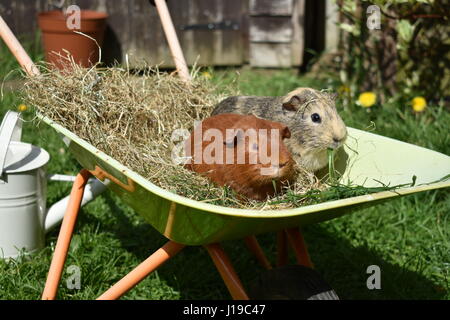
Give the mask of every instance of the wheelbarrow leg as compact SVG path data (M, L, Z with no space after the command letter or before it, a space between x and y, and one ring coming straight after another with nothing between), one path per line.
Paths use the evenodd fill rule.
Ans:
M259 263L265 268L269 270L273 268L272 267L259 244L255 236L249 236L245 238L244 239L244 240L246 244L249 249L255 256Z
M303 237L301 233L298 228L290 228L285 230L288 236L291 245L294 250L295 254L298 264L308 267L312 268L313 266Z
M96 300L109 300L118 299L141 281L165 262L176 254L186 246L172 241L169 241L162 247L156 251L144 261L113 286L100 296Z
M283 229L277 233L277 267L285 266L288 262L288 253L287 240L286 233Z
M63 219L55 249L42 296L42 300L51 300L55 299L65 262L73 233L86 184L91 174L87 170L83 169L76 177L71 192L66 212Z
M221 247L219 243L213 243L205 246L214 263L226 285L233 299L238 300L247 300L249 299L238 276L235 271L228 257Z

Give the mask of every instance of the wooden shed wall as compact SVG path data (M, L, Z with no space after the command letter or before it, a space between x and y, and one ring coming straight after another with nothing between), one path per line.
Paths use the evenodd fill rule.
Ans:
M284 67L297 66L302 65L305 39L304 22L305 0L182 0L168 0L167 3L188 64L225 66L249 63L253 66L270 67ZM132 66L138 66L143 63L160 64L165 67L173 66L169 51L156 9L146 0L66 0L65 5L76 4L82 8L107 12L109 16L103 51L104 61L109 62L117 61L124 62L126 54ZM52 3L60 3L62 0L0 0L0 13L17 35L34 35L37 29L37 13L56 8ZM216 25L212 30L207 27L211 23Z
M304 44L303 38L304 36L303 28L305 0L281 0L277 1L263 0L249 0L249 35L250 65L258 67L283 67L300 66L302 63Z

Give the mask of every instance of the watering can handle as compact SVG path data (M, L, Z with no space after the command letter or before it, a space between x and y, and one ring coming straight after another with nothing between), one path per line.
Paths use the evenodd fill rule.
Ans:
M12 111L8 111L4 117L0 127L0 176L2 176L7 153L9 148L10 141L21 141L22 122L19 113Z

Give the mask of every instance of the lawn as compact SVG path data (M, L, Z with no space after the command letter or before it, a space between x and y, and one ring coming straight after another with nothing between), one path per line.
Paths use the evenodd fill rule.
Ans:
M449 299L450 269L450 193L445 189L405 197L330 221L305 227L304 234L315 267L331 285L342 299ZM81 210L65 266L75 265L81 268L81 290L68 289L66 285L68 274L63 275L57 299L94 299L167 241L113 193L106 192ZM230 299L228 292L205 249L198 247L188 247L126 294L122 299ZM367 111L357 106L339 111L347 125L361 129L370 128L374 132L450 155L450 112L431 104L423 114L414 115L409 107L393 103ZM0 260L0 299L38 299L42 292L58 233L56 228L47 235L45 248L28 259L7 262ZM281 95L298 86L324 87L321 82L305 76L299 77L293 70L277 70L269 71L245 69L233 70L209 70L212 80L225 85L239 74L237 83L243 95ZM66 150L59 136L45 125L37 126L30 121L24 124L23 140L42 147L51 154L48 173L76 174L81 168ZM230 241L223 244L244 284L248 285L262 269L253 259L242 241ZM48 206L69 193L71 184L62 182L50 182L48 188ZM7 91L0 100L0 114L2 118L7 109L15 109L21 103L18 92ZM378 265L381 270L381 290L367 290L367 268L371 265ZM2 44L0 70L1 78L17 66ZM273 263L275 255L275 234L258 236L262 246ZM41 58L39 50L33 50L33 59ZM32 119L32 114L28 111L25 118Z

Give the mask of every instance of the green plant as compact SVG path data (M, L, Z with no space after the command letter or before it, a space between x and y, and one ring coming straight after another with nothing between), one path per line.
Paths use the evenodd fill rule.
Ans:
M416 96L424 96L428 101L432 101L438 104L443 104L445 99L449 94L450 73L448 67L450 63L450 43L448 39L450 12L446 8L443 0L375 0L371 1L363 0L337 0L340 16L339 28L342 30L337 70L340 84L349 89L350 94L344 95L347 101L356 99L356 95L364 91L375 91L383 104L392 97L401 97L411 99ZM380 29L368 29L368 19L372 18L373 13L368 15L368 7L375 4L379 9Z

